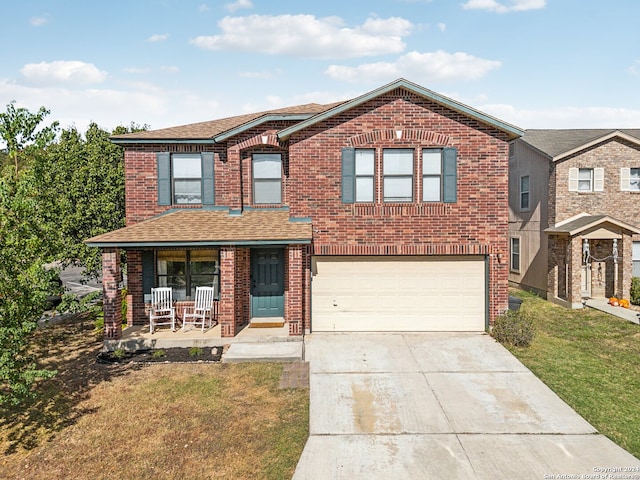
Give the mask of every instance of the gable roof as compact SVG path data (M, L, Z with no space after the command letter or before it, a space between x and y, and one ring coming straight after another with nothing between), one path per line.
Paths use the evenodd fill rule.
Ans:
M461 103L403 79L399 79L386 85L353 99L324 105L314 103L231 117L181 126L112 136L110 140L120 145L138 143L214 143L224 141L232 136L266 122L277 120L288 120L296 123L291 126L278 131L278 137L284 141L292 134L398 88L402 88L421 96L447 108L451 109L508 134L510 139L518 138L525 132L521 129Z
M285 244L298 243L309 244L312 236L312 225L309 219L291 219L287 210L247 210L237 215L225 209L210 210L202 209L183 209L156 216L133 225L92 237L84 242L90 246L103 247L122 247L195 246Z
M491 126L508 134L511 139L518 138L525 132L521 129L459 102L401 78L358 97L337 105L332 108L317 114L290 127L281 130L278 134L279 139L286 139L292 134L364 103L370 100L399 88L405 89L443 106L463 114L480 122Z
M610 224L625 230L627 230L635 234L640 234L640 229L634 226L606 215L596 215L580 214L545 230L544 231L552 235L566 235L573 236L595 227Z
M636 144L640 145L640 129L530 129L525 132L521 139L541 152L547 154L553 161L557 161L575 153L612 138L619 137Z
M161 143L165 142L178 143L182 142L197 143L214 143L221 140L220 136L233 132L237 133L263 123L275 120L287 120L300 121L331 108L342 102L325 105L313 103L260 112L241 115L214 120L155 130L151 130L112 136L111 140L117 144L144 143Z

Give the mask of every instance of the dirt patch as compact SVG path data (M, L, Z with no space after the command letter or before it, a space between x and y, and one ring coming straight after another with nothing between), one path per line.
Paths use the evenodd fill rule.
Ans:
M138 350L133 352L123 351L100 352L97 356L97 362L101 364L156 363L189 363L212 362L220 362L223 351L223 346L217 347L209 347L201 348L197 347Z

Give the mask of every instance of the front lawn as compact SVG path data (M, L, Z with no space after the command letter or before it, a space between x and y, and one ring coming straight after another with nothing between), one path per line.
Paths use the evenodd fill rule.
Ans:
M223 364L217 363L100 365L95 361L99 346L92 334L91 322L84 322L53 327L37 332L42 361L59 370L58 376L42 385L40 398L20 409L0 409L0 477L27 479L186 479L241 478L272 479L291 478L308 435L308 388L280 389L278 385L283 368L282 364Z
M533 313L537 335L529 348L507 347L516 357L600 432L640 459L640 326L610 315L592 309L570 310L553 304L526 292L515 290L510 292L524 300L521 308Z

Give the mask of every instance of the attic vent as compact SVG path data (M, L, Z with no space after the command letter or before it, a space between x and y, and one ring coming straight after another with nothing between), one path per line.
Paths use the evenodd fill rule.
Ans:
M397 139L401 139L402 137L402 132L403 134L402 130L397 130L395 131L396 137Z

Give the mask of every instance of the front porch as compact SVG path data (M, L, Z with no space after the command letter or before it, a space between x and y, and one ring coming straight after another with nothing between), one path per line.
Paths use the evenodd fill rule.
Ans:
M174 332L169 328L157 328L155 332L151 335L148 325L133 325L122 330L122 337L118 339L104 339L104 349L110 351L121 349L128 351L147 349L183 348L198 347L202 348L228 345L236 343L279 342L302 341L302 336L289 336L289 326L286 322L282 327L256 328L251 328L247 325L241 328L235 337L222 337L220 323L202 331L199 327L188 326L185 330L179 329Z
M595 216L580 214L545 230L549 236L548 277L548 286L547 299L569 308L582 308L588 299L604 299L612 297L629 299L632 271L632 236L639 234L640 230L631 225L604 215Z

